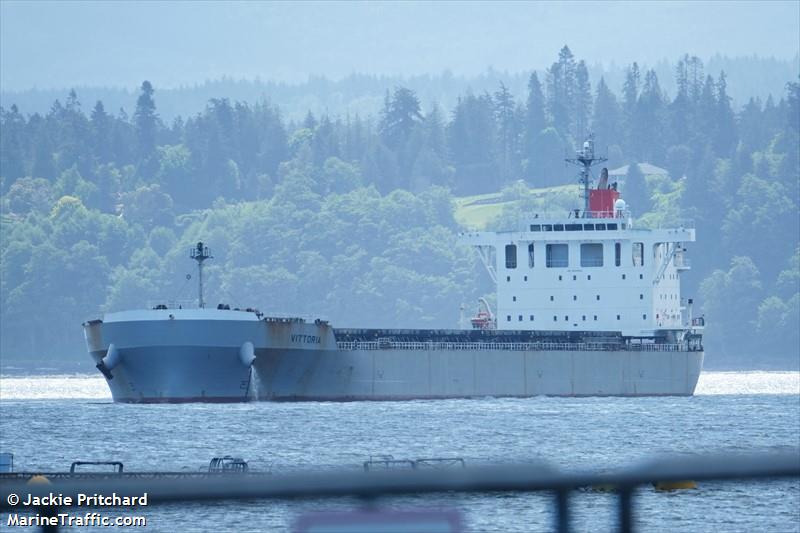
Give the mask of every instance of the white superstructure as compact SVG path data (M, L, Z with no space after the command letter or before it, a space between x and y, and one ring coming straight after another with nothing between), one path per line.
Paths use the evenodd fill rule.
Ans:
M658 330L682 330L688 320L680 293L680 274L690 267L684 257L683 243L695 241L695 229L683 228L650 230L634 228L630 218L535 219L524 232L479 232L462 234L462 241L481 248L481 256L497 284L497 328L506 330L619 331L626 337L653 337Z
M619 197L615 184L608 185L606 168L595 190L589 188L589 168L603 158L594 158L593 143L589 140L571 161L582 165L581 182L584 186L585 209L572 211L560 216L531 214L519 231L462 233L461 242L476 246L483 262L497 287L496 328L504 330L525 330L618 332L625 337L676 339L693 324L689 308L681 298L680 275L691 267L684 256L684 243L695 241L695 229L686 223L667 229L649 229L636 227L626 203Z

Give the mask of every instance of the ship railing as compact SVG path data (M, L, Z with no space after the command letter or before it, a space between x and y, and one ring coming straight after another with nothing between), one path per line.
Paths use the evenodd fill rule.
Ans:
M148 494L148 509L153 506L226 501L248 502L256 499L290 501L350 497L359 498L370 511L376 513L387 512L378 506L378 499L406 495L443 494L453 495L546 492L552 494L551 530L563 533L573 530L574 501L584 492L601 491L614 493L616 505L616 531L630 533L636 529L635 511L644 509L634 504L643 486L654 485L712 482L714 487L720 482L747 480L774 483L800 478L800 448L782 452L751 454L699 455L691 457L662 457L608 473L593 471L563 471L545 462L448 469L415 469L363 472L347 471L322 472L264 477L255 475L211 476L204 480L189 478L134 479L130 478L80 479L59 481L57 493L78 502L78 496L90 493L115 494L123 496ZM0 482L0 513L32 511L55 517L67 511L56 506L36 508L17 503L31 500L29 495L44 497L54 491L52 484L28 484L27 480ZM59 527L56 521L54 525L43 525L42 531L58 531ZM673 506L679 506L683 499L677 498ZM528 524L531 529L542 524Z
M181 299L177 300L151 300L147 301L147 309L194 309L198 307L198 303L196 299Z
M660 230L692 230L696 229L696 224L694 220L685 218L675 217L651 217L648 215L633 221L630 229L649 230L647 231Z
M531 224L567 224L571 223L576 224L586 223L591 224L618 223L621 230L638 228L643 229L695 229L696 225L695 220L678 216L674 217L661 217L654 219L646 217L637 219L632 217L631 211L627 209L623 211L590 211L585 213L581 211L578 217L574 217L574 212L541 212L537 213L533 212L521 213L517 218L517 225L518 231L527 232ZM477 229L473 231L481 231Z
M530 224L543 223L568 223L572 222L579 223L587 221L596 221L600 223L607 221L611 222L618 221L627 221L631 216L631 211L627 208L623 210L600 210L590 211L578 210L576 216L576 210L558 211L525 211L518 214L517 219L520 227L525 228Z
M685 346L681 344L633 343L629 344L609 343L569 343L547 342L520 342L516 343L488 342L391 341L382 340L380 341L341 341L337 342L338 349L343 351L356 350L391 350L414 351L488 351L493 350L516 351L609 351L618 350L660 352L675 352L684 350Z

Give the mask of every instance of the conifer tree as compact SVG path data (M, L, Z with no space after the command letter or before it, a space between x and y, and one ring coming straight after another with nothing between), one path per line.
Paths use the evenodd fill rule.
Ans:
M438 104L434 103L425 117L423 125L425 136L425 146L438 156L442 161L446 156L446 145L445 122L442 112Z
M716 85L712 76L708 75L703 86L702 92L700 96L698 111L699 129L697 133L703 136L708 141L713 141L716 135L718 114L716 92L717 92Z
M153 98L154 90L150 82L146 80L141 84L141 93L137 100L136 109L134 115L134 120L138 144L137 147L137 154L141 162L148 158L154 153L156 144L157 121L156 106Z
M628 153L634 153L636 141L634 134L632 133L634 126L634 116L636 111L639 94L640 82L640 74L638 65L635 61L627 70L622 93L622 122L626 132L625 137L624 150Z
M594 105L594 111L591 125L591 129L594 133L598 141L603 145L620 144L623 138L620 121L620 110L615 95L610 91L605 82L602 76L597 86L596 97Z
M500 183L507 183L515 173L514 163L517 150L517 131L514 99L507 87L501 81L500 88L494 95L494 105L498 135L498 156Z
M734 113L731 107L731 99L727 93L727 82L725 72L721 71L716 86L716 109L715 118L716 128L714 144L716 153L719 157L727 158L731 156L735 148L737 135Z
M635 110L639 95L640 81L640 73L638 65L635 61L627 70L623 90L623 109L627 117L631 117Z
M545 101L541 84L535 71L530 76L528 83L528 95L525 108L525 116L523 128L523 145L521 158L524 162L526 179L532 182L533 163L539 158L538 147L538 140L541 133L547 126L545 115Z
M591 88L588 71L586 67L585 62L582 60L577 63L575 74L575 103L574 126L573 131L577 141L582 141L589 133L589 129L592 103Z
M634 116L631 133L634 141L633 145L635 154L644 161L663 165L665 161L666 147L659 140L663 139L666 120L666 106L663 94L655 71L651 69L645 73L645 79Z
M420 101L412 90L402 87L396 87L391 97L387 92L379 128L382 140L386 146L393 150L398 151L407 140L412 130L423 118L420 109Z
M98 100L91 113L91 126L93 143L93 153L98 162L105 163L112 161L112 156L110 148L111 136L111 118L106 112L103 103Z
M675 77L677 89L677 93L675 99L669 104L670 118L670 130L671 136L668 141L672 145L679 145L688 143L693 130L692 119L692 112L693 106L690 98L689 89L689 58L688 54L679 60L675 68Z
M575 104L576 82L576 67L574 56L566 44L559 52L558 61L552 64L547 73L547 106L553 125L558 131L561 136L571 135L571 127L573 123Z

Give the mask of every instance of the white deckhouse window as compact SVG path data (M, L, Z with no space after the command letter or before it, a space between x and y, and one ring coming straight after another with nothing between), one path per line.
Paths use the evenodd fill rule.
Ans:
M568 257L568 245L565 243L561 244L546 244L546 266L549 268L566 268L569 262Z

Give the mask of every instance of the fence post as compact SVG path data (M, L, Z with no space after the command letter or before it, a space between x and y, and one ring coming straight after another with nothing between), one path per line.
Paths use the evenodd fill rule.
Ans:
M624 487L620 487L619 500L619 529L620 533L630 533L633 531L632 518L632 488L623 486Z
M563 488L557 490L556 495L557 508L556 519L557 520L556 529L559 533L568 533L570 530L569 524L570 520L569 511L569 490Z

